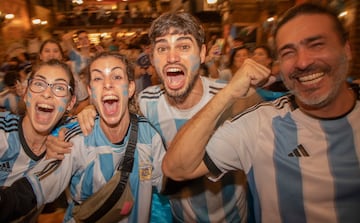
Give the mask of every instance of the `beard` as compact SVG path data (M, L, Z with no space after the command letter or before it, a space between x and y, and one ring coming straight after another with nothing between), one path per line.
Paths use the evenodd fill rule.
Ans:
M199 77L199 75L192 75L188 83L185 87L185 88L178 90L172 90L168 89L164 83L164 81L162 80L165 90L167 96L171 99L177 104L183 103L191 93L194 87L196 82Z
M311 65L305 69L301 70L297 69L288 76L291 77L295 77L294 80L297 76L301 76L304 73L314 73L321 72L325 73L325 75L330 77L332 83L329 89L325 93L319 94L315 92L311 95L306 95L307 93L311 94L311 91L315 91L317 89L309 89L309 92L302 92L296 89L295 84L291 84L293 83L289 81L283 81L285 85L296 98L299 101L303 104L307 106L315 108L319 108L323 107L327 105L335 99L339 92L340 88L346 79L346 75L348 71L349 66L345 57L341 58L342 63L338 67L334 69L330 65L326 64L316 65ZM295 83L297 80L292 81ZM282 72L281 74L282 78L283 76Z

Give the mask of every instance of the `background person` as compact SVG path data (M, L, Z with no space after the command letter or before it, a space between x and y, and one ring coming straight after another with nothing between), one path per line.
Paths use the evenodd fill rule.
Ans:
M257 92L261 97L263 100L268 101L274 100L288 93L288 90L284 85L279 74L279 71L276 71L276 66L278 66L278 62L274 64L274 54L271 49L271 48L266 45L259 45L254 48L253 53L251 58L257 62L267 67L272 70L272 72L268 79L267 83L261 87L257 88Z
M244 46L236 48L233 48L229 59L228 68L223 70L219 72L219 80L228 82L229 81L230 81L232 77L236 72L242 65L244 63L245 59L250 58L250 50Z
M57 40L52 39L48 39L48 40L43 41L40 47L39 54L39 62L44 61L48 61L52 59L57 59L63 61L65 61L65 57L64 52L60 44ZM75 81L76 90L75 94L77 99L77 104L76 104L74 109L71 114L76 114L80 111L87 105L89 104L88 95L86 88L86 86L81 80L78 73L73 73ZM71 68L71 63L68 62L70 61L66 61L69 65Z

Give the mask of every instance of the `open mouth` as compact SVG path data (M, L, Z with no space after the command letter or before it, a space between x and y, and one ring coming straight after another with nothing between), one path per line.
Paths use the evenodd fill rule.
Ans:
M319 72L317 73L313 73L309 75L303 76L297 78L299 82L301 82L303 84L307 85L314 84L320 81L325 75L325 73L323 72Z
M43 112L50 113L54 111L54 107L50 105L46 104L38 104L36 107L37 111Z
M166 71L167 83L168 87L174 89L176 89L182 87L185 81L185 75L183 70L179 68L168 68Z
M116 96L112 95L108 95L103 97L102 101L104 108L105 112L108 114L114 114L116 112L118 105L119 98Z

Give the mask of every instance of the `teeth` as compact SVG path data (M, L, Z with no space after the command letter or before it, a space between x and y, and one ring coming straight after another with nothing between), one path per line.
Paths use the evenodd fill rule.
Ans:
M311 81L317 79L325 74L323 73L315 73L313 74L297 78L300 80L298 81L305 82Z
M170 68L166 71L169 72L181 72L181 69L175 68Z
M47 109L53 109L53 107L49 105L45 104L38 104L39 109L40 108Z
M109 96L104 96L103 98L104 102L106 100L117 100L118 98L116 96L112 95L107 95Z

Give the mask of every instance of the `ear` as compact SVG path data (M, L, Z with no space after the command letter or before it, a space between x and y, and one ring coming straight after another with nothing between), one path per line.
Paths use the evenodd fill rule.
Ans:
M135 83L135 81L129 81L128 90L128 96L129 98L133 97L133 96L135 93L136 88Z
M89 84L87 86L87 91L89 96L89 100L90 104L94 102L92 101L93 99L91 88Z
M204 44L202 44L200 51L200 57L201 63L204 63L205 62L206 52L206 45Z
M349 41L346 41L344 48L345 48L346 55L348 59L348 60L352 60L352 54L351 47Z
M74 106L76 102L76 97L74 94L71 98L70 102L67 107L67 111L71 111Z
M89 83L87 86L87 91L90 98L91 98L92 94L91 89Z

